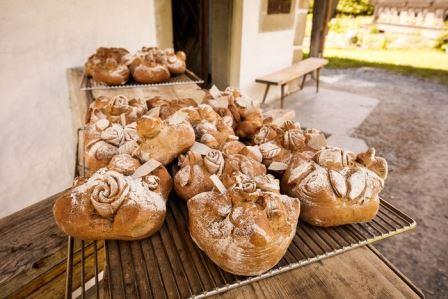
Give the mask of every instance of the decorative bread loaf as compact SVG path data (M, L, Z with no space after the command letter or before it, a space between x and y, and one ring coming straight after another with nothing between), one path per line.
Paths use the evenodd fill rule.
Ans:
M130 171L139 162L128 156L116 157L111 162L110 168L101 168L89 178L80 178L75 181L74 186L57 199L53 208L54 216L59 227L67 234L76 238L84 240L116 239L123 240L132 240L145 238L153 234L160 229L164 221L166 209L166 199L171 187L171 179L167 171L163 167L141 177L127 176L115 170Z
M143 84L157 83L165 81L170 78L170 74L169 70L167 66L167 59L166 55L164 51L158 48L152 47L144 47L131 57L128 60L127 64L131 72L133 79L137 82Z
M289 120L284 122L281 126L273 123L264 124L260 129L253 137L253 143L259 147L263 157L263 162L267 167L271 167L272 162L280 163L287 166L295 153L302 153L307 152L314 153L326 145L326 140L323 133L315 129L310 129L302 130L299 124Z
M185 72L186 68L186 56L185 52L181 51L176 52L171 48L167 48L169 49L165 49L166 61L166 65L168 69L171 74L181 74Z
M170 76L184 73L186 70L186 54L182 51L175 52L173 48L164 49L160 49L156 47L142 47L142 49L131 55L126 49L120 48L111 48L99 47L95 53L89 57L85 64L85 74L98 82L104 83L108 85L120 85L124 84L129 80L130 74L137 83L147 84L154 83L159 83L168 80Z
M203 99L203 103L209 105L224 118L228 119L229 118L232 125L235 130L237 136L244 138L247 138L253 136L263 124L263 118L261 109L249 98L237 89L229 87L224 91L214 90L210 90Z
M187 154L179 157L179 170L174 176L174 188L179 197L184 200L188 200L199 193L210 191L214 188L214 184L210 177L215 174L222 182L227 189L229 187L235 183L235 175L242 174L252 178L266 174L266 169L264 165L257 161L242 154L235 153L233 154L223 154L221 151L212 149L206 150L199 150L202 152L195 152L196 145Z
M143 167L139 160L135 158L128 154L118 154L112 158L107 167L109 169L120 173L126 176L134 175L136 177L142 177L148 184L149 182L146 176L155 176L158 184L152 190L161 194L163 198L167 201L173 186L173 181L169 173L165 167L153 160L146 163ZM139 171L136 173L137 169Z
M316 226L334 226L353 223L370 221L377 213L379 206L379 199L378 195L383 188L387 173L387 163L382 157L375 157L375 149L370 149L366 152L357 155L351 152L329 147L316 152L311 160L307 156L295 155L282 179L282 191L289 195L300 199L302 206L301 219Z
M188 119L195 130L197 140L214 149L219 149L226 141L238 139L237 138L234 131L230 125L228 125L222 117L214 111L212 107L208 105L202 104L195 108L186 108L180 111L186 111L188 114Z
M299 200L274 192L263 190L255 181L243 176L239 176L236 183L224 194L212 191L201 193L192 198L188 201L189 223L190 234L195 243L220 267L226 271L234 274L247 276L260 274L275 266L283 256L295 234L300 208Z
M130 99L123 95L119 95L112 98L104 96L100 96L90 104L86 119L86 123L94 123L100 119L107 118L110 122L123 124L124 121L127 124L134 122L144 114L148 110L144 100L137 98Z
M183 108L188 107L198 107L196 101L190 98L174 99L169 99L156 96L146 101L148 110L157 109L158 111L155 116L159 116L162 120L164 120L171 116L176 112Z
M181 154L187 151L195 142L195 136L194 131L190 123L185 120L186 116L172 115L174 116L166 120L163 120L157 117L144 116L137 121L137 130L139 137L139 142L138 155L141 161L148 161L150 158L156 160L165 165L170 163Z
M128 51L122 48L108 48L102 47L97 49L96 53L89 57L85 65L85 72L87 76L91 76L95 81L104 83L108 85L121 85L126 83L129 77L129 70L125 63L125 58L129 53Z
M84 155L86 171L87 176L91 174L97 170L108 165L112 157L120 153L125 153L135 155L138 146L137 141L138 137L136 129L136 122L125 126L117 123L112 123L106 119L101 119L92 124L87 125L85 133L84 143Z

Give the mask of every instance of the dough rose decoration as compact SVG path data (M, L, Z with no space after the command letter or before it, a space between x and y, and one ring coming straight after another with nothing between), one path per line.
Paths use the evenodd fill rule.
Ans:
M116 239L121 240L132 240L145 238L153 234L160 229L164 221L166 209L166 200L171 188L171 179L166 169L161 166L150 173L141 177L136 177L123 174L144 166L140 166L137 160L128 155L116 155L107 168L102 168L97 171L89 178L79 178L75 181L75 185L56 200L53 210L57 224L68 235L84 240Z
M146 174L147 169L143 172L144 174L141 178L143 184L150 190L161 194L165 201L168 200L169 194L172 189L172 179L165 167L156 163L156 168ZM145 168L140 162L139 160L135 158L128 154L118 154L112 158L110 162L107 166L108 169L118 172L126 176L134 176L136 172L142 167ZM155 161L152 161L148 164L151 164ZM140 178L139 176L135 178Z
M198 153L191 151L179 158L179 170L174 177L174 188L179 197L186 201L197 194L203 192L212 190L214 185L210 177L211 175L215 174L219 176L222 173L224 165L224 160L221 152L215 150L211 150L204 156Z
M289 195L299 198L302 203L303 211L301 216L304 221L317 226L331 226L370 221L377 213L379 206L379 193L383 188L387 173L387 163L382 157L375 157L375 149L370 149L364 153L357 154L337 148L328 147L317 152L311 160L302 156L296 156L282 178L282 189Z
M204 160L204 164L206 168L210 174L215 174L219 176L222 174L224 166L224 160L223 155L220 151L216 150L211 150L205 155Z
M101 133L101 139L107 142L116 146L120 146L124 141L124 129L122 125L118 124L112 124L112 125L108 127L104 130Z
M186 118L195 130L196 140L214 149L219 149L226 142L234 138L236 138L235 133L231 126L227 125L220 115L216 113L210 105L202 104L196 107L187 107L180 110L179 111L188 115Z
M213 190L215 186L210 177L215 174L222 182L225 188L229 188L234 185L239 174L243 174L250 178L259 175L263 175L267 172L264 165L242 154L224 154L218 150L210 149L202 154L191 150L185 155L179 157L179 169L174 178L174 185L176 193L183 199L187 200L200 193Z
M156 190L158 188L160 180L159 177L152 175L148 175L143 178L144 183L146 183L146 184L150 190Z
M137 147L137 142L138 136L136 130L136 124L134 123L124 126L120 124L112 123L105 119L99 119L96 123L88 125L85 134L85 155L85 164L88 176L100 168L105 167L116 154L123 153L134 155Z
M120 207L129 192L129 186L125 180L123 175L113 171L107 171L101 176L93 177L89 182L93 187L89 190L91 202L98 214L104 217L113 217L114 215Z
M236 184L232 187L232 191L245 194L243 193L249 194L253 193L257 190L257 186L256 182L248 177L243 176L239 176L238 175Z

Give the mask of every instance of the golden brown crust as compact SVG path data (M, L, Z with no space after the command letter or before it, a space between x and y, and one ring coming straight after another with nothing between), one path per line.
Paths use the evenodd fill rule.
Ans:
M129 70L124 61L125 57L128 53L128 51L122 48L106 48L102 47L97 49L96 53L89 57L85 65L85 72L87 76L91 76L95 81L104 83L108 85L121 85L126 83L129 77Z
M203 103L212 106L214 110L224 118L230 118L229 123L235 130L236 135L242 138L249 138L255 134L263 124L263 118L261 109L255 105L255 103L240 91L240 90L228 87L223 91L221 91L219 96L215 98L208 92L203 99ZM227 104L223 106L222 102Z
M147 110L146 103L142 99L136 98L130 99L123 95L118 95L112 98L104 96L99 97L90 104L86 119L86 123L94 123L101 119L107 118L110 122L123 124L123 120L127 124L134 122L144 114Z
M160 106L159 117L164 120L171 116L176 112L181 109L187 107L197 107L197 102L190 98L176 99L168 99L157 96L146 101L149 110Z
M252 178L259 177L260 183L263 179L262 176L266 175L266 169L264 165L259 162L241 154L224 154L218 150L211 149L204 155L191 151L184 156L180 157L179 162L179 170L174 177L174 188L176 192L182 200L187 200L200 193L210 191L214 188L214 184L210 178L212 175L216 175L222 182L227 189L233 185L238 174L242 174Z
M225 121L221 118L219 114L215 112L211 106L204 104L202 104L196 107L191 106L180 109L177 113L186 115L186 119L192 126L195 132L195 136L197 141L204 144L213 149L220 149L223 144L230 140L234 140L236 138L234 131L231 126L227 125Z
M282 178L282 191L291 196L299 198L302 204L302 210L301 219L311 224L319 226L334 226L353 223L370 221L377 213L379 206L379 199L378 195L384 185L385 174L382 178L376 173L387 174L387 164L383 164L384 159L363 153L357 155L337 148L325 148L316 153L310 161L309 156L296 155ZM375 152L369 149L370 154Z
M186 56L185 52L182 51L174 52L174 49L169 48L171 49L165 49L166 61L166 65L168 69L171 74L181 74L185 72L186 68Z
M157 187L150 188L152 191L160 193L165 200L168 200L169 194L172 190L173 184L171 176L167 170L162 164L155 169L142 177L142 180L148 184L152 182L154 176L157 177ZM137 159L128 154L118 154L112 158L107 167L109 169L120 173L126 176L133 175L136 170L142 165Z
M300 205L298 200L278 193L263 191L257 188L257 184L248 178L243 176L238 179L236 184L231 187L225 195L215 192L204 192L188 200L189 222L190 235L195 242L219 267L233 274L247 276L260 274L275 266L283 256L295 234L297 222L300 211Z
M168 80L170 77L170 73L166 65L167 61L165 52L163 50L156 48L148 48L144 47L130 58L129 58L127 62L133 78L137 82L143 84L159 83Z
M132 55L126 50L122 48L109 48L101 47L92 55L88 58L85 64L85 75L92 77L95 81L104 83L108 85L121 85L126 83L131 75L134 80L138 83L144 84L159 83L168 80L171 75L181 74L186 71L186 54L182 51L175 52L172 48L164 49L160 49L156 47L144 47Z
M135 154L138 136L136 130L136 124L134 123L124 126L120 124L111 123L106 119L101 119L93 124L87 125L84 141L84 151L86 174L88 176L100 168L107 166L112 158L119 153Z
M190 123L184 120L177 123L177 121L170 119L164 121L157 117L152 117L144 116L137 121L137 131L140 137L139 142L138 155L141 161L148 161L150 158L158 161L164 165L171 163L176 157L185 152L194 144L195 140L194 131Z
M126 176L114 171L102 168L88 179L80 179L74 187L70 189L57 199L53 208L54 216L59 227L67 234L76 238L84 240L116 239L123 240L133 240L145 238L153 234L160 229L164 220L166 208L165 200L159 192L155 191L158 186L158 180L153 174L147 183L142 177L137 179L130 176Z
M269 168L272 162L279 162L283 164L289 165L295 154L308 152L315 153L326 145L326 140L324 134L318 130L314 129L310 129L302 130L299 124L289 120L280 125L272 123L265 123L252 138L252 143L258 145L263 157L263 163ZM278 171L281 173L284 171Z

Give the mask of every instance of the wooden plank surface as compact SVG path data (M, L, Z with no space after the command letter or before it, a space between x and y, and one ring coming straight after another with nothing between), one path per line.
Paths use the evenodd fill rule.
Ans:
M277 85L281 85L285 83L289 82L302 76L327 64L328 60L320 58L309 58L294 64L291 66L275 72L261 77L256 79L255 81L261 83L268 83Z
M52 206L59 194L57 194L0 220L0 298L12 298L35 297L55 298L63 297L65 290L65 280L67 245L67 236L57 227L53 217ZM73 289L80 287L80 254L79 243L75 245L74 265L75 263ZM87 260L86 277L91 278L94 272L93 267L92 248L88 247L86 251ZM99 255L100 265L104 265L104 253L103 246L99 245Z
M211 298L242 298L246 299L255 298L378 298L419 298L419 294L414 291L406 282L391 269L385 266L382 260L368 247L362 247L288 272L229 291L223 294L217 295Z

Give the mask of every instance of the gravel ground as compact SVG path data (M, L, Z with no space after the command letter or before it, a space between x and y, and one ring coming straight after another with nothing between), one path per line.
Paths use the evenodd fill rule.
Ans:
M415 283L429 298L448 298L448 116L448 86L412 77L403 76L376 69L361 68L342 70L327 70L322 74L337 82L322 84L326 87L374 97L381 101L378 105L355 132L352 136L364 139L368 145L376 148L378 153L389 161L389 175L382 196L416 220L417 228L410 232L402 234L380 242L376 246L392 263Z

